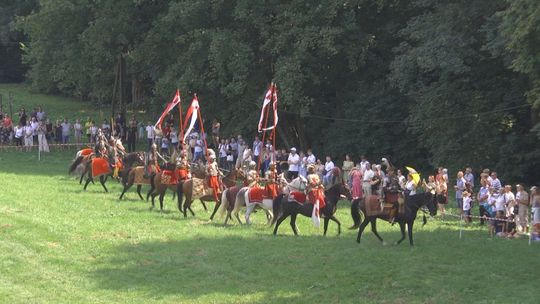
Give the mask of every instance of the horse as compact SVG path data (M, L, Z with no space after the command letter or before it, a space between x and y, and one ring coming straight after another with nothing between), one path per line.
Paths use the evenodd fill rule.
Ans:
M308 202L302 203L289 200L288 195L281 194L273 201L273 211L276 216L272 223L275 224L273 235L277 235L278 229L280 225L289 215L291 218L290 224L295 235L298 235L296 224L296 220L298 213L307 217L312 217L314 205ZM330 220L334 221L338 226L338 237L341 233L341 223L334 215L337 209L337 204L341 197L341 195L345 195L348 200L352 200L352 196L350 190L346 184L342 181L331 185L325 192L325 206L320 211L324 220L324 230L323 235L327 235L328 224Z
M399 223L402 236L395 244L398 245L406 238L405 231L405 225L407 225L408 235L410 243L410 246L413 246L413 225L416 218L418 210L426 205L431 216L435 216L437 212L437 207L435 198L433 194L428 192L412 195L406 196L404 204L404 211L397 214L394 220L395 222ZM362 234L366 226L371 223L372 231L379 240L384 244L383 240L378 233L376 227L376 220L379 219L390 221L389 214L382 212L376 212L368 216L367 213L368 204L371 204L380 210L379 199L378 195L373 195L364 199L359 202L359 208L365 216L365 218L359 227L357 242L360 243ZM426 223L425 214L424 216L424 224Z
M255 207L260 207L264 209L267 215L268 223L270 224L273 217L272 211L273 207L273 198L263 198L261 202L253 201L255 202L250 201L250 197L249 193L251 189L250 187L242 187L236 196L234 208L232 212L240 224L242 224L238 214L241 207L246 206L246 210L245 217L247 224L251 224L250 215L253 211ZM294 190L304 192L307 185L307 181L304 177L300 176L289 183L282 181L285 185L282 192L286 193L287 195Z
M181 204L181 197L182 181L178 180L178 173L176 170L176 163L165 163L161 171L151 175L150 179L151 185L151 189L149 193L151 193L151 202L152 204L151 209L155 208L155 204L154 200L157 195L159 195L160 207L160 211L163 212L163 200L166 190L169 189L176 192L178 196L177 199L179 207Z
M152 165L152 171L149 176L145 175L145 166L137 166L129 169L127 173L123 175L122 182L124 187L122 192L119 198L120 201L126 192L131 188L131 186L135 184L137 187L137 193L141 200L145 200L141 193L142 185L151 185L151 180L152 174L157 173ZM151 192L147 196L147 201L149 196Z
M215 201L212 188L207 188L205 178L200 178L194 177L183 182L181 187L179 189L178 195L180 196L178 205L179 211L183 213L184 217L187 217L187 210L189 210L192 216L196 216L191 208L191 205L195 199L199 199L203 204L205 206L204 202ZM222 178L222 184L227 188L235 186L239 174L237 169L232 169L226 176ZM219 198L209 219L212 221L221 204L221 200ZM184 193L186 197L186 200L182 208L182 202Z

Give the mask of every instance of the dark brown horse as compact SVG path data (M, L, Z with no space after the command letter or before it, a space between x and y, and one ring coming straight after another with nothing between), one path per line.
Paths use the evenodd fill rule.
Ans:
M424 206L428 206L427 207L431 216L437 215L437 204L434 195L428 192L407 196L406 196L404 204L404 212L398 213L393 222L399 223L402 236L401 239L396 242L396 245L400 244L406 237L405 232L405 224L407 227L410 244L413 247L413 225L416 218L418 210ZM372 231L379 240L384 244L383 240L377 232L376 223L377 219L381 219L386 221L390 221L389 214L382 212L367 216L366 207L367 204L378 204L378 195L373 195L359 201L359 208L366 217L360 225L357 238L357 242L360 243L362 234L366 226L371 223ZM424 216L424 225L425 223L425 214Z
M298 213L307 217L312 217L314 205L308 202L301 204L295 201L289 201L287 195L281 194L274 199L273 207L274 219L271 223L275 223L273 234L276 235L280 224L290 215L291 219L290 224L295 235L298 235L296 224L296 220ZM338 236L341 232L341 224L337 218L334 215L337 209L337 204L343 194L349 201L351 198L351 193L347 185L342 182L338 182L329 187L325 192L325 207L320 210L320 213L324 220L324 235L326 235L329 221L332 220L338 225Z

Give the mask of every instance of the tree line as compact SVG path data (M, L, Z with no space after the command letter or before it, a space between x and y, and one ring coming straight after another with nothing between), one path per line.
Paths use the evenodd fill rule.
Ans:
M311 147L319 153L342 157L344 153L371 157L388 156L399 164L410 164L422 168L441 166L456 169L466 165L497 170L508 180L534 182L540 180L539 110L540 100L540 1L532 0L355 0L260 0L116 0L28 0L11 2L9 31L21 40L22 65L27 65L26 79L37 91L74 96L97 103L110 103L117 78L115 68L119 59L125 62L125 77L121 80L127 89L125 96L132 105L147 108L162 108L177 87L181 89L185 100L190 100L190 94L197 92L207 121L221 120L224 134L254 134L264 92L270 81L278 83L280 116L278 143L304 148Z

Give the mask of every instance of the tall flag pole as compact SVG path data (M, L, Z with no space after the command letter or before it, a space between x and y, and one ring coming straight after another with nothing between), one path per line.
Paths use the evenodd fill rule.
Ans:
M195 93L191 104L187 111L186 116L184 120L184 128L185 132L183 138L184 142L189 134L190 134L194 127L195 123L199 122L201 130L201 136L203 140L205 146L206 156L208 160L208 150L205 132L201 113L197 94ZM187 125L189 120L189 126Z
M265 96L262 107L258 127L258 132L263 134L262 137L262 143L264 146L267 131L271 131L269 135L272 139L273 144L272 148L273 154L273 161L275 161L275 129L277 125L278 121L277 102L277 88L276 84L272 82ZM273 114L273 122L272 126L268 126L269 114L271 107ZM257 169L259 172L261 161L260 157L257 165Z

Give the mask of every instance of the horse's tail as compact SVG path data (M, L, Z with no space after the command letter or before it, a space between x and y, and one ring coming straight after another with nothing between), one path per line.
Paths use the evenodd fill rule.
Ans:
M68 174L72 174L76 169L82 162L84 158L84 156L78 156L72 163L69 168Z
M219 217L222 218L224 215L227 209L229 204L229 199L228 201L227 196L229 189L227 188L222 192L221 203L221 204L218 210Z
M274 215L274 216L270 225L274 225L280 215L282 206L282 199L283 201L284 194L279 194L273 201L273 206L272 211Z
M183 213L182 209L183 199L183 189L184 183L187 181L180 181L177 186L177 204L178 210L182 213Z

